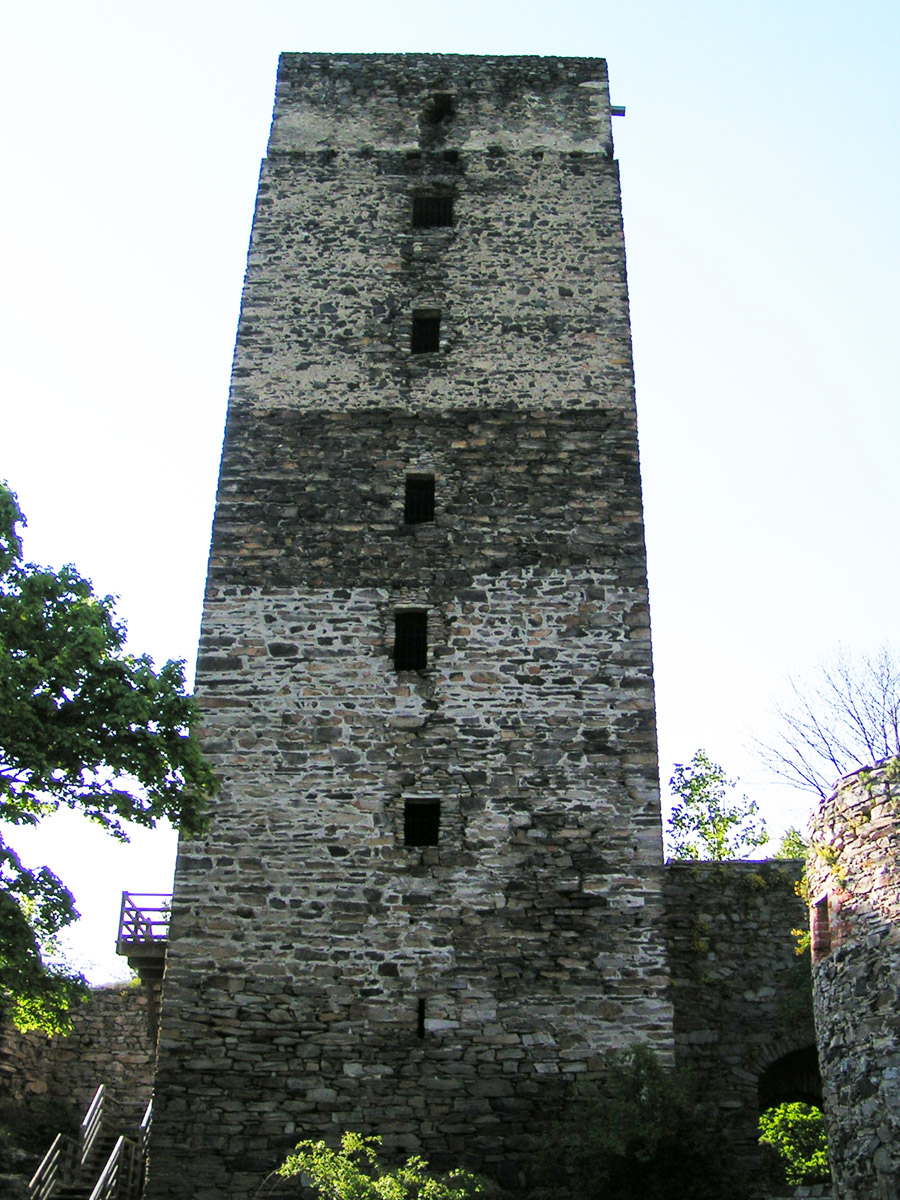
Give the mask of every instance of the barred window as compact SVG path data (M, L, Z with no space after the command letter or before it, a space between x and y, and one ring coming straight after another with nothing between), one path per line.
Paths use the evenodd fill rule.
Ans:
M415 474L406 475L405 488L404 519L405 524L416 524L434 521L435 511L435 480L433 475Z
M427 666L427 610L396 612L395 617L394 665L397 671L414 670L424 670Z
M453 225L453 196L425 195L413 196L412 217L412 224L414 228L429 228Z

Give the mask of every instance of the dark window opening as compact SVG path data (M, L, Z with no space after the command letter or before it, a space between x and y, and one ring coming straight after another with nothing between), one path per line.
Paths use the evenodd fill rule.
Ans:
M404 801L404 844L410 846L430 846L437 845L439 840L440 801L428 799L424 800L417 799Z
M432 96L429 117L433 124L440 124L454 115L454 95L449 92L434 92Z
M829 955L832 947L829 915L828 896L826 895L814 903L811 910L811 944L812 958L815 962Z
M412 354L438 351L440 343L440 323L441 319L439 310L420 310L413 313L411 333L411 350Z
M404 611L395 614L394 666L397 671L414 670L424 670L427 665L427 611Z
M430 228L452 226L453 222L453 196L425 196L413 196L412 219L413 228Z
M420 998L417 1002L417 1037L421 1039L425 1037L425 1000Z
M435 480L433 475L406 475L405 487L404 520L406 524L415 524L434 521L435 511Z

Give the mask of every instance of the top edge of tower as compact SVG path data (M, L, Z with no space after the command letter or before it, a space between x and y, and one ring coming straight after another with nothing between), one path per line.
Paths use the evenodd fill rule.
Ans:
M427 148L434 142L464 150L496 148L511 150L543 148L611 154L610 108L606 60L599 58L411 53L399 54L284 53L280 56L275 107L269 145L269 154L329 149L413 150Z

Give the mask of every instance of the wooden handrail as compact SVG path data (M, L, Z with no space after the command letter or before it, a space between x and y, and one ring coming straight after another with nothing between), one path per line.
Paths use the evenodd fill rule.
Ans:
M104 1119L106 1102L106 1090L105 1085L101 1083L98 1087L83 1119L79 1130L78 1141L79 1152L78 1157L79 1166L83 1166L89 1157L102 1128Z
M108 1160L90 1195L89 1200L137 1200L141 1183L141 1158L136 1143L121 1135L117 1140Z
M137 943L143 944L164 942L168 936L172 898L170 893L151 893L135 894L123 891L117 942L118 953L124 953L123 947Z
M78 1144L73 1138L61 1133L57 1135L29 1183L29 1200L48 1200L58 1184L68 1180L73 1175L73 1165L78 1153Z

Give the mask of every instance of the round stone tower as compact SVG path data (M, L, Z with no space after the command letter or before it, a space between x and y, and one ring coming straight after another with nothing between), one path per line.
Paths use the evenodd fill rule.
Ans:
M816 1026L836 1198L843 1200L895 1200L900 1194L900 899L900 760L892 759L844 778L811 818L808 876L813 958L813 985Z

